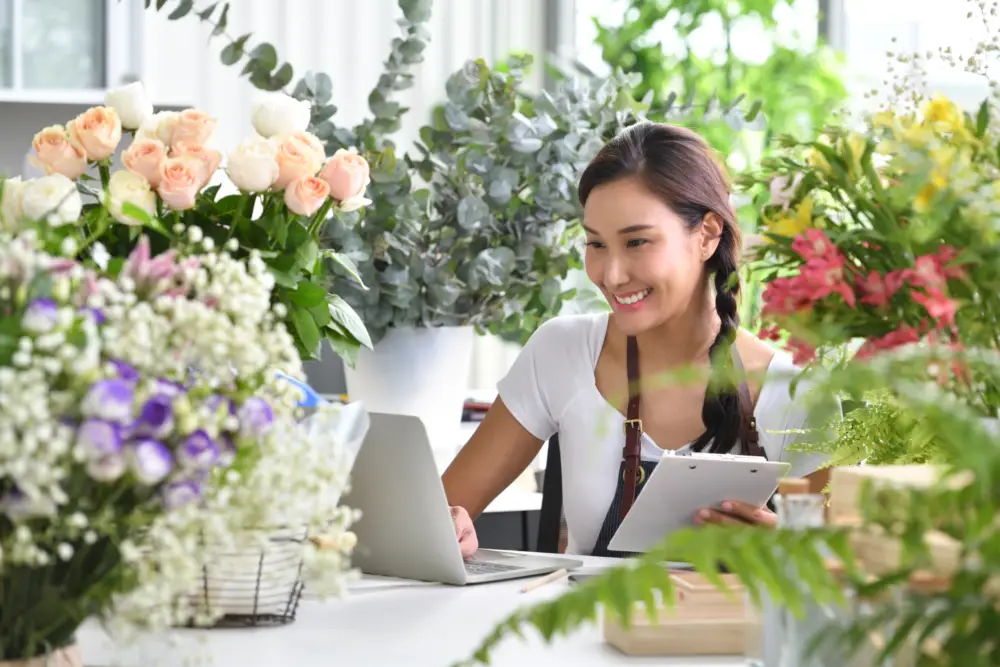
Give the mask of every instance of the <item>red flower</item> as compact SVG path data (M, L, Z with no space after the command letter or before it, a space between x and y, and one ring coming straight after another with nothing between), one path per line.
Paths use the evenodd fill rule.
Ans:
M900 328L881 337L868 339L859 350L856 356L859 359L865 359L869 358L878 352L889 350L908 344L917 343L920 338L920 333L904 323Z
M811 300L816 301L822 299L831 294L838 293L850 307L854 307L856 302L854 292L845 280L844 262L838 250L837 254L825 257L815 257L807 261L801 269L800 277L807 283Z
M762 327L758 333L758 338L767 341L779 341L781 338L781 332L778 326L774 325L767 325Z
M809 229L795 238L791 245L792 249L796 251L807 262L815 258L824 259L835 257L839 257L840 253L823 231L816 229Z
M954 317L960 304L957 300L948 298L941 292L935 289L928 289L926 293L918 291L913 291L912 296L913 300L923 306L927 311L929 316L934 319L938 328L949 326L954 326L955 322Z
M792 338L787 342L787 346L792 353L793 359L793 364L798 365L803 365L815 360L816 356L814 348L800 339Z

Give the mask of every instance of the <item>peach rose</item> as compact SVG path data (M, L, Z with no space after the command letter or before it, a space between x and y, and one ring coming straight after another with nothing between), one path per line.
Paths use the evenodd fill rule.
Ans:
M123 154L122 159L124 166L130 171L142 176L155 188L160 184L162 167L166 157L166 147L162 141L154 138L137 138Z
M154 114L146 119L137 132L136 138L145 138L156 139L162 142L165 147L169 147L172 142L179 117L179 113L174 111L161 111Z
M303 176L288 184L284 192L284 200L290 210L297 215L310 216L318 210L329 196L330 192L329 185L323 180L314 176Z
M186 210L191 208L195 205L196 197L202 186L202 167L200 162L188 157L166 158L161 168L161 179L156 191L167 206L174 210Z
M90 108L69 123L67 127L69 136L84 150L88 158L94 161L105 160L113 154L121 139L122 128L120 120L113 108L100 106Z
M276 161L279 167L279 176L272 186L277 189L283 189L293 181L305 176L314 176L321 169L325 154L322 143L313 135L307 132L300 132L292 134L274 138L277 148Z
M203 145L208 141L215 129L217 121L204 112L194 109L187 109L180 112L176 120L172 138L171 147L182 140L191 144Z
M175 142L171 148L171 157L178 157L185 156L197 161L201 164L203 171L202 175L203 179L202 186L208 183L211 178L218 169L221 162L222 156L219 151L186 141L182 140Z
M55 125L46 128L36 134L31 144L36 154L30 161L43 170L47 174L59 173L72 180L79 178L85 171L88 165L86 154L83 149L73 142L65 128L61 125Z
M367 161L357 153L343 149L340 149L333 155L320 174L320 177L330 185L331 197L341 202L355 201L363 196L370 181L370 170Z

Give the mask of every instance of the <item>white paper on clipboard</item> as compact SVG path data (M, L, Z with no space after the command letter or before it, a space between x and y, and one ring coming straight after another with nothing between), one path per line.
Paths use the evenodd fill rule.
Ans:
M612 551L643 553L662 542L668 535L680 529L691 526L696 512L705 508L718 508L724 500L738 501L758 506L764 506L777 489L778 482L788 471L790 464L786 462L771 462L759 457L722 454L695 453L682 455L667 451L656 466L607 548Z

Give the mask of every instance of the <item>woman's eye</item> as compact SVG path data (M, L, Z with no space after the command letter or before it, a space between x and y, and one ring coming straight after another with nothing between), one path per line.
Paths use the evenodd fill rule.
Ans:
M589 247L595 248L595 249L604 247L604 243L597 241L590 241L585 244Z
M627 242L627 247L633 248L638 247L647 243L647 239L629 239Z

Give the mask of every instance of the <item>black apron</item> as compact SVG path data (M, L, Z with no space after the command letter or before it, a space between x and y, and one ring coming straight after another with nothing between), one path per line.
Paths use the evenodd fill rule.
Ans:
M639 365L637 340L630 336L627 341L627 367L629 399L624 427L625 442L622 454L622 460L617 478L616 491L591 554L595 556L622 558L637 555L629 552L609 551L607 546L656 466L657 461L641 461L642 422L639 416ZM744 377L738 384L739 401L741 412L740 446L743 454L767 458L759 441L751 396ZM738 373L743 373L743 366L734 344L731 348L735 368Z

